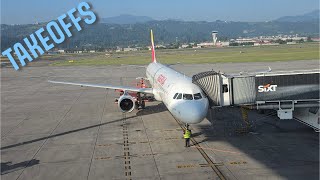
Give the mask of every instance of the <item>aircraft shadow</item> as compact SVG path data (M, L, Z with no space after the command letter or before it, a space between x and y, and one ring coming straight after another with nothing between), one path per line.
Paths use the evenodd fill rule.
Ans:
M109 124L118 122L124 120L122 119L123 118L112 121L103 123L85 127L76 129L69 131L64 132L38 138L31 140L6 146L1 147L0 150L4 150L20 146L24 145L29 144L47 139L48 139L65 135L81 131L97 127L102 126ZM146 115L151 114L162 112L167 110L165 106L161 103L153 106L147 106L146 109L140 110L136 113L136 115L129 117L125 118L128 119L126 120L134 118L138 116L142 116Z
M142 116L147 115L154 114L162 112L167 111L167 109L163 103L158 103L160 104L152 105L148 105L144 108L146 109L137 110L139 111L136 113L136 116Z
M13 164L11 163L13 162L1 162L1 175L7 174L24 168L27 167L33 166L39 164L39 160L35 159L31 159L33 160L24 161L19 163Z
M242 121L242 117L239 108L223 108L219 109L209 110L207 117L211 124L209 127L206 122L206 124L191 125L192 128L196 126L199 132L193 132L194 137L197 139L202 139L197 142L199 144L206 142L209 144L213 143L218 147L220 142L225 142L235 149L239 152L245 154L255 160L264 165L268 169L272 170L277 175L285 179L300 179L303 177L307 177L310 179L319 179L319 136L315 133L313 129L306 126L294 120L284 121L277 120L276 113L264 114L258 114L257 111L249 111L249 119L250 125L247 132L246 128L246 124ZM239 160L243 160L243 157L235 157L235 161ZM221 159L225 158L222 156L228 156L228 154L220 153L222 155Z
M205 142L226 142L248 156L259 162L269 169L286 179L298 179L302 176L296 177L296 173L291 173L291 166L293 171L297 171L295 167L303 167L305 164L313 172L318 172L312 179L318 179L319 170L319 136L315 135L314 130L295 121L289 121L283 122L275 121L275 117L271 115L265 118L266 115L259 114L254 111L249 111L249 121L251 125L249 131L242 131L246 126L241 119L240 109L236 108L219 109L209 110L207 118L212 125L204 124L191 125L191 128L197 126L198 132L193 131L193 137L202 139L198 144ZM77 132L121 121L124 120L121 118L116 120L59 133L23 142L1 147L1 151L11 148L28 144L47 139ZM38 164L40 160L30 160L32 161L23 162L11 165L10 162L1 163L1 173L6 173L11 172L22 167ZM168 110L161 102L160 104L148 106L143 110L137 112L135 115L126 119L130 119L141 116L162 112ZM307 169L304 167L302 171Z
M94 125L81 128L76 129L69 131L64 132L55 134L49 136L45 136L40 138L38 138L31 140L6 146L0 148L0 150L4 150L19 146L20 146L32 143L43 140L52 138L69 134L85 130L97 127L102 126L113 123L118 122L124 120L122 119L123 118L112 121L103 123ZM136 116L126 117L127 120L133 118L138 117Z

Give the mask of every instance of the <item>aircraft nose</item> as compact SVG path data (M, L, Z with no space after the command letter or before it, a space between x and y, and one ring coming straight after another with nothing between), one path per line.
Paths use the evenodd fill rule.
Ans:
M179 120L185 123L192 124L199 123L206 117L208 109L208 103L205 101L198 101L200 102L194 101L184 101L186 102L177 105L177 106L173 109L179 113L174 113Z

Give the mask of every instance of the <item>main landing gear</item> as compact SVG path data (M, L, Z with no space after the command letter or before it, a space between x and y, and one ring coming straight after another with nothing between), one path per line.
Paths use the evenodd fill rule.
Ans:
M135 108L138 109L145 109L145 101L142 99L141 95L142 94L138 92L137 95L137 101L135 103Z

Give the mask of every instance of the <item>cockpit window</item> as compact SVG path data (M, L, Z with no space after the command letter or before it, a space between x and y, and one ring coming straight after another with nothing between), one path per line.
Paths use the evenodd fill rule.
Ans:
M181 99L182 98L182 94L180 92L176 99Z
M192 94L183 94L183 99L186 100L193 100L193 98Z
M173 100L174 98L175 100L178 95L178 93L176 93L173 98Z
M199 93L195 94L194 95L194 99L197 100L202 98L201 94Z

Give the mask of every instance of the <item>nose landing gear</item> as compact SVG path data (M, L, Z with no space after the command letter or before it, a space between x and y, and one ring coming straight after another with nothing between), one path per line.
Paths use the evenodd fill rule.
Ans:
M187 122L185 125L185 129L189 129L189 124Z

